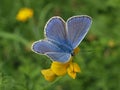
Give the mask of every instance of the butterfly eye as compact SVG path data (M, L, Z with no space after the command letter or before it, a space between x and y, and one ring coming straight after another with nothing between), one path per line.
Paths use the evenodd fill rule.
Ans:
M72 51L71 56L74 56L76 54L73 52Z

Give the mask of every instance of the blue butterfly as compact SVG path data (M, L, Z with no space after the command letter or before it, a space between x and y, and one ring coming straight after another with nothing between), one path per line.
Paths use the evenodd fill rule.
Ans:
M51 57L51 60L60 62L65 63L69 61L71 57L74 53L73 51L81 42L87 33L90 27L92 22L91 17L90 17L86 15L77 15L79 16L74 16L69 18L66 22L60 17L59 16L55 16L53 17L49 20L48 21L44 29L45 33L45 37L46 37L45 39L34 42L32 46L32 50L37 53L47 55L50 59Z

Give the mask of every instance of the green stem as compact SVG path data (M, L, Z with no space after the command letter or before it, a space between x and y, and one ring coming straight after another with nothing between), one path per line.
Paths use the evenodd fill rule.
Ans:
M4 31L0 32L0 37L5 38L3 39L8 39L19 42L25 45L26 47L28 43L29 42L22 37L13 33L3 32Z

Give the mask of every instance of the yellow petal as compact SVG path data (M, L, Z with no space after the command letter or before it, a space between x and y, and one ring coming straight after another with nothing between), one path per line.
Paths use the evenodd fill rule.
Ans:
M77 63L73 63L74 72L80 72L80 68Z
M75 55L79 53L80 49L79 47L78 47L74 49L74 53Z
M74 80L76 77L76 72L73 72L72 68L70 67L68 67L67 71L69 76L73 78Z
M51 68L54 73L59 76L64 75L66 74L67 68L69 64L69 61L68 63L64 63L56 62L56 61L52 63Z
M68 75L74 79L76 78L76 72L80 72L80 68L77 63L72 63L72 61L69 65L69 67L67 69Z
M41 72L44 76L47 81L54 81L56 79L57 75L55 75L55 73L50 69L44 69L46 70L41 70Z
M74 71L73 62L70 63L68 68L73 72Z

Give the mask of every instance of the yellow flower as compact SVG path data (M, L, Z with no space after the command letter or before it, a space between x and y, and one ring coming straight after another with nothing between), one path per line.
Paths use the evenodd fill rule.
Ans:
M68 67L69 63L63 63L57 62L53 62L51 66L52 71L57 75L60 76L65 75L67 71L66 68Z
M56 78L57 77L54 72L50 69L45 69L47 70L42 70L41 72L44 76L47 81L54 81Z
M72 60L72 56L70 60L68 61L70 62L65 63L57 62L58 61L53 61L50 68L45 70L43 70L41 71L47 81L51 81L56 80L54 79L58 76L66 75L64 74L68 73L68 75L74 79L76 78L76 73L79 72L80 72L80 68L76 62L75 64ZM77 54L79 50L79 48L77 48L74 50L74 54Z
M25 22L26 21L33 16L33 10L28 8L24 8L20 9L20 10L17 15L16 18L18 21Z
M108 46L112 48L116 45L115 44L114 40L110 40L108 43Z

